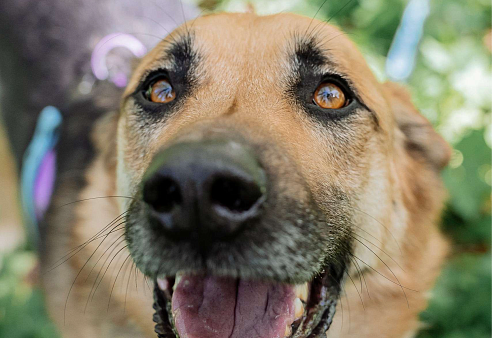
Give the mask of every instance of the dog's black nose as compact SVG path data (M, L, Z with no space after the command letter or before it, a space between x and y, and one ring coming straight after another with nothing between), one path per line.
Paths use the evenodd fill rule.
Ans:
M249 223L260 215L262 204L266 198L266 177L251 150L236 142L215 140L198 143L184 143L175 145L158 154L153 161L143 179L143 200L149 207L153 226L163 231L165 235L173 239L194 241L201 245L208 245L214 242L232 239Z

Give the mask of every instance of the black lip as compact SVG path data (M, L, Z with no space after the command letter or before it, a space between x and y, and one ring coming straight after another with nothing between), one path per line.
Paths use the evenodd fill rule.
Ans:
M156 324L155 329L158 338L175 338L180 336L175 332L171 323L172 319L171 314L171 302L166 298L170 298L171 295L164 296L162 291L158 288L157 282L155 282L154 291L154 302L153 307L155 311L153 316L153 320Z
M320 338L325 337L326 333L329 329L336 311L337 302L339 298L345 268L340 271L336 271L333 269L328 269L312 280L309 298L306 307L306 312L301 321L296 324L290 338ZM165 292L160 290L156 281L154 289L154 303L153 307L155 311L153 319L156 324L155 329L158 338L174 338L179 337L173 326L173 321L171 313L171 292ZM174 279L169 279L170 285L174 284Z

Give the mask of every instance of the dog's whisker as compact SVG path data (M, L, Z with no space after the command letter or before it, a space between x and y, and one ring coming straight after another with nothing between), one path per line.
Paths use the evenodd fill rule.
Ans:
M95 254L103 243L108 238L109 234L107 234L103 239L97 246L96 248L88 258L85 263L84 263L75 277L74 281L72 282L71 286L67 295L67 298L65 303L64 316L65 317L66 313L66 309L68 304L69 297L74 286L78 278L84 269L91 259ZM65 318L64 318L64 322L65 322Z
M56 261L54 262L52 266L48 268L47 272L49 272L62 264L70 259L87 246L87 245L96 240L102 238L107 235L104 233L100 235L95 235L90 239L83 243L71 249L64 255ZM98 233L108 230L109 225L99 232ZM109 231L111 231L115 228L110 228ZM56 264L61 261L63 260L60 264ZM64 259L68 256L71 256L66 259Z
M112 295L114 291L115 286L119 276L124 265L128 259L129 258L131 257L131 253L130 255L129 253L123 262L116 275L115 279L111 288L111 289L108 302L107 311L109 312L110 305L111 301ZM125 247L127 247L126 245Z
M405 287L403 286L396 275L386 262L370 248L357 238L353 237L353 239L357 241L362 245L365 247L375 255L378 259L378 260L382 262L391 273L396 280L397 282L392 281L394 284L399 285L405 298L407 305L409 308L409 303L408 298L404 289L408 289L413 291L417 291ZM382 276L384 275L379 272L377 273ZM367 265L368 264L361 260L361 262L362 262ZM353 255L356 258L360 260L357 256ZM376 270L371 267L370 268L377 272ZM387 278L385 279L387 279L391 281L391 280Z
M125 229L121 228L123 229L114 229L119 226L118 225L114 225L113 227L109 229L109 233L105 234L102 234L97 237L92 239L81 245L80 246L80 247L75 249L76 251L65 255L66 259L62 258L58 260L58 262L63 259L63 261L56 265L48 269L45 273L47 273L53 270L62 265L71 259L80 252L91 243L99 239L104 238L102 242L101 243L112 233L123 230ZM69 255L69 257L66 256Z
M166 36L172 38L174 42L177 42L173 36L171 36L171 32L170 32L161 24L157 21L152 18L145 16L141 16L145 19L153 22L161 28L166 32Z
M97 289L97 287L95 290L95 286L98 281L101 272L110 256L116 249L120 244L125 242L125 240L120 238L124 237L124 233L114 241L113 242L103 253L93 267L90 272L86 279L87 280L90 275L95 267L97 266L98 262L108 253L108 254L106 258L100 268L95 278L88 296L84 310L84 312L85 312L90 301L93 297L93 292L94 290L94 294ZM111 248L111 250L109 253L108 252Z
M324 1L320 6L312 18L308 26L307 27L305 32L304 35L308 35L308 32L314 20L320 11L324 6L328 0L324 0Z
M87 276L85 280L86 282L94 270L94 269L105 254L113 245L114 243L126 235L124 234L122 234L107 248L106 249L95 263ZM108 233L106 236L108 236L113 233L123 230L124 230L124 226L123 228L115 229Z
M152 288L150 286L148 282L148 277L145 275L143 275L143 276L145 283L147 286L150 292L152 292ZM144 289L144 294L145 292L145 287Z
M398 287L402 287L406 289L411 291L418 292L417 290L414 290L404 286L397 282L386 276L375 268L361 259L356 255L352 253L350 255L354 258L361 262L363 264L368 268L382 277L393 284L397 285Z
M174 24L176 28L177 27L179 26L178 22L174 19L174 17L169 14L163 7L158 4L156 0L153 1L153 2L155 6L159 8Z
M199 18L205 13L206 9L202 9L195 19L192 22L190 26L190 30L192 30L194 25L198 18Z
M356 236L364 240L369 243L382 252L389 258L404 272L406 272L394 258L381 248L365 238L359 234L353 232L347 229L342 229L341 231L347 235L358 241L358 242L369 250L381 260L381 258L371 249L365 244L355 237ZM357 228L361 229L360 227Z
M187 35L191 37L190 32L188 28L186 17L184 9L183 1L181 0L179 0L180 2L182 18L183 18L184 26L187 32Z
M132 265L134 272L133 271L134 279L135 292L138 296L140 290L139 289L139 281L141 276L143 276L143 275L136 265L134 261L132 259ZM145 288L142 289L145 291Z
M329 23L334 18L344 10L353 0L348 0L340 9L327 19L325 20L321 20L317 25L313 27L313 29L309 35L312 36L313 36L317 35L316 30L317 29L322 26Z
M326 42L330 42L335 39L339 37L349 35L348 33L344 32L341 33L336 35L327 40Z
M355 233L354 235L365 241L379 250L396 264L400 270L401 269L404 273L405 271L395 259L380 247L368 240L359 234L357 234ZM366 247L367 249L367 246Z
M103 274L97 283L93 293L92 294L91 301L92 301L97 291L105 276L113 262L113 261L118 255L120 253L128 246L126 245L122 247L118 249L118 250L113 257L112 257ZM99 275L102 270L103 270L106 263L109 258L112 255L113 251L117 249L119 245L126 243L126 241L125 240L121 240L108 255L100 270L98 274Z
M126 264L127 264L123 269L123 273L121 277L121 282L122 280L120 287L120 291L122 294L125 289L126 291L125 296L125 300L126 302L126 297L130 283L131 279L132 271L132 259L129 259ZM129 277L130 278L126 279L127 272Z
M399 243L396 238L387 226L386 226L380 221L376 218L368 213L352 205L351 204L350 208L355 210L369 217L376 222L386 230L390 235L394 241L398 248L400 252L400 254L403 254Z
M63 204L57 207L57 209L60 208L66 207L66 206L74 204L88 201L101 199L116 198L121 198L130 199L134 200L136 198L127 196L119 195L110 195L108 196L99 196L87 198L82 199L69 202L65 204Z
M354 286L355 289L358 295L361 302L362 307L365 311L365 307L363 299L361 293L357 287L357 286L354 281L346 269L345 272L344 272L351 281ZM362 284L361 286L361 292L362 290Z
M388 281L400 287L401 288L405 298L408 308L409 306L409 302L406 294L405 289L410 291L417 292L419 291L403 286L395 276L398 282L396 282L387 277L376 269L371 266L367 263L355 255L351 254L354 257L379 275ZM391 272L392 272L392 270L388 268ZM383 264L385 264L384 261Z
M366 234L371 237L380 244L383 245L384 245L381 240L377 238L377 237L373 235L362 227L356 224L352 224L352 226L358 229Z
M349 326L348 330L350 333L351 319L351 314L350 301L347 294L346 289L344 286L343 290L343 294L344 293L347 305L348 313L348 326ZM341 326L341 330L343 329L344 321L342 320ZM342 317L343 315L343 310L342 312ZM342 300L341 303L343 303ZM342 304L341 307L343 306Z
M139 272L139 271L135 263L132 260L133 264L133 267L135 271L134 275L135 279L134 277L135 283L135 290L139 291L138 290L138 282L137 275Z
M360 288L362 295L363 293L363 284L361 271L358 268L354 263L355 259L354 261L353 257L349 257L350 261L353 263L355 268L357 272L358 277L360 284ZM366 287L367 289L367 284Z
M81 248L76 252L65 260L59 264L55 266L46 272L49 272L55 269L69 260L79 253L82 250L89 244L99 239L106 237L106 236L116 232L119 231L124 230L124 228L115 228L114 227L110 229L108 234L103 234L93 239L82 245L81 244ZM115 227L119 226L117 225L115 225Z
M407 303L408 307L409 306L407 297L402 285L401 284L397 276L385 261L381 259L382 258L378 255L371 249L366 245L356 238L354 237L355 241L356 240L370 251L382 262L391 273L398 283L402 289L403 294L404 293Z
M61 265L62 264L71 258L79 252L84 248L90 243L96 240L105 236L104 231L105 231L109 228L111 228L114 223L119 221L128 211L128 210L118 216L102 229L99 231L88 240L85 242L71 249L64 255L59 259L52 264L57 266L53 267L49 267L47 272L48 272L54 269L60 265L55 265L59 262L64 259L68 256L75 251L77 251L76 253L60 264Z
M369 287L368 287L366 279L361 267L360 266L357 260L356 260L352 257L350 257L351 261L353 262L355 266L358 271L359 274L362 278L366 287L366 291L368 295L369 299L372 299L369 291Z
M132 274L133 270L133 266L134 264L132 260L130 259L128 262L129 270L128 281L127 279L125 295L124 300L124 308L123 312L125 313L126 312L126 308L128 293L129 288ZM124 279L124 275L125 277L126 273L125 271L124 274L122 278L123 281Z

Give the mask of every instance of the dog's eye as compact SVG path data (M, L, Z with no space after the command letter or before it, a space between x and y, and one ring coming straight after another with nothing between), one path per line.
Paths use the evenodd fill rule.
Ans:
M152 83L148 88L146 92L146 98L151 101L157 103L168 103L172 101L176 98L176 94L174 89L168 80L161 79Z
M314 93L313 102L320 107L324 109L339 109L345 107L348 103L346 96L341 88L334 84L329 82L324 82L318 86Z

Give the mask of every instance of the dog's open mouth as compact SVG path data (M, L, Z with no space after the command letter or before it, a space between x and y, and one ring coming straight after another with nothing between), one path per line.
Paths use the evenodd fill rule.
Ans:
M281 338L285 337L302 338L323 337L331 324L339 295L339 281L330 272L326 271L311 282L299 285L292 285L260 281L249 281L228 277L220 277L201 274L178 274L175 278L157 279L154 292L154 301L156 332L160 338L212 338Z

